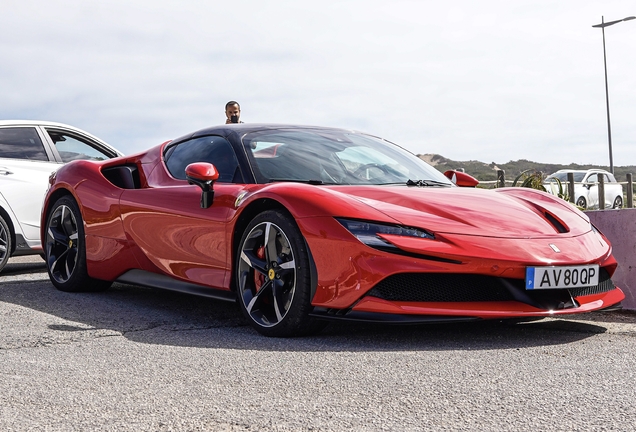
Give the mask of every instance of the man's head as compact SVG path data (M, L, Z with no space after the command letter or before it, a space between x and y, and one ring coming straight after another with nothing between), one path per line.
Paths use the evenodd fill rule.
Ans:
M240 106L238 102L234 101L229 101L225 107L226 119L226 123L240 123Z

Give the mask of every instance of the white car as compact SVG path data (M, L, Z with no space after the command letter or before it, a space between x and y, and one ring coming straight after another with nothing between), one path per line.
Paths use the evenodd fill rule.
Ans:
M42 254L42 248L40 240L40 214L44 195L48 187L49 176L63 164L76 159L102 160L124 155L93 135L72 126L53 122L17 120L15 121L0 121L0 272L4 268L10 256Z
M573 173L574 183L575 201L576 205L584 209L599 209L598 182L598 175L603 176L604 182L605 199L604 208L611 208L618 209L623 207L623 189L621 184L617 182L613 174L607 171L599 169L590 169L588 170L560 170L546 178L544 185L547 191L556 195L558 192L558 183L554 180L557 179L561 182L563 190L567 192L568 173Z

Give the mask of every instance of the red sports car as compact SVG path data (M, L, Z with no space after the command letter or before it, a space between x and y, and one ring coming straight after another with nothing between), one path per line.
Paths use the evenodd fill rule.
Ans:
M625 297L610 279L617 265L607 239L592 226L585 214L563 200L536 190L518 187L489 190L474 187L476 180L460 172L448 172L448 178L406 150L382 139L350 130L280 125L237 124L207 128L131 156L102 161L73 161L52 174L42 216L42 239L51 282L62 291L103 290L118 281L236 301L255 329L266 336L290 336L319 331L326 319L337 319L407 323L512 318L533 318L591 311L612 307Z

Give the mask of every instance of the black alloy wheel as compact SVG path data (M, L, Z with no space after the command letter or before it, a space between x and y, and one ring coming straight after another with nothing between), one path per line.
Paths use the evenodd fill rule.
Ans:
M108 288L112 282L94 279L88 276L86 261L86 250L82 217L78 206L74 199L69 196L64 196L55 202L48 214L45 236L45 258L49 275L52 282L59 290L69 292L92 291L100 291Z
M311 292L310 259L306 244L300 231L291 217L280 211L269 210L257 215L248 225L240 242L236 260L237 295L241 309L254 328L263 335L277 337L286 337L302 335L316 332L324 327L324 323L307 316L311 310Z
M12 244L12 239L10 230L8 225L4 218L0 214L0 271L2 271L6 265L11 254Z
M584 210L588 209L587 208L587 203L584 197L579 197L576 202L576 205Z

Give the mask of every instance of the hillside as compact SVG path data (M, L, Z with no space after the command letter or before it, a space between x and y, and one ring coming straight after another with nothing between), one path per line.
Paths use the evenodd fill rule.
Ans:
M525 170L539 171L548 175L561 169L574 169L581 170L595 168L609 170L609 166L595 165L586 165L572 164L566 165L542 163L534 162L522 159L517 161L511 161L501 164L493 162L489 164L478 161L454 161L437 154L418 154L419 157L442 172L451 169L462 169L467 173L481 181L485 181L496 180L496 171L500 169L504 170L507 179L512 180ZM614 171L617 181L625 181L627 173L636 174L636 166L630 166L614 167Z

